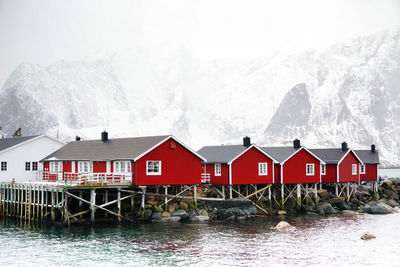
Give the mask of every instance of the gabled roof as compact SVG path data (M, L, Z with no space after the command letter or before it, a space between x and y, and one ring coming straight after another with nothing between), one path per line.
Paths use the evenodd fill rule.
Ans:
M246 150L249 148L242 145L223 145L221 146L206 146L200 149L198 152L200 155L207 159L207 163L227 163L231 161Z
M365 164L380 164L379 158L379 154L377 150L376 151L375 153L372 153L371 150L354 150L354 151L362 161Z
M261 147L262 150L273 157L274 158L281 163L282 162L283 162L286 160L299 150L301 148L296 149L292 146L288 146L286 147Z
M321 163L325 163L325 161L311 151L306 148L306 147L302 146L299 148L295 148L292 146L288 146L286 147L261 147L261 149L270 155L277 160L278 160L281 165L282 165L289 159L301 150L305 150L306 151L321 162Z
M321 149L310 149L311 152L315 154L319 157L327 163L325 164L339 164L348 153L352 152L361 163L363 163L363 162L353 150L349 149L345 151L339 148L323 148Z
M93 140L77 141L71 142L43 159L41 161L63 161L84 160L95 161L118 160L137 160L166 141L171 138L189 150L202 160L204 160L201 156L187 147L173 136L169 135L165 135L161 136L154 136L140 137L126 138L110 139L104 142L100 140Z
M32 136L28 136L8 138L0 139L0 152L5 151L3 150L9 149L13 147L23 143L31 140L32 139L39 137L41 135L36 135Z

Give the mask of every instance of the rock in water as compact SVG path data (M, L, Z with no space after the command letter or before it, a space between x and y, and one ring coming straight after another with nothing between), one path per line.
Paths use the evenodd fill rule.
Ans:
M374 239L377 237L368 232L367 232L365 233L361 236L362 241L363 240L369 240Z
M276 230L281 230L279 231L291 229L294 227L292 226L288 223L284 221L282 221L278 223L275 227Z
M371 206L367 204L364 208L363 210L371 214L387 214L392 213L393 209L388 205L384 203L378 202L377 203Z
M187 220L189 217L189 216L185 210L179 209L177 210L175 210L172 214L171 216L174 217L180 217L182 221L183 220Z
M229 218L233 216L234 218L243 217L247 217L252 216L257 214L257 210L256 209L250 200L244 199L236 199L232 200L227 200L222 202L218 205L216 214L218 220L223 220Z
M192 219L192 221L208 221L209 219L209 217L207 216L202 216L198 215L200 216L194 216Z

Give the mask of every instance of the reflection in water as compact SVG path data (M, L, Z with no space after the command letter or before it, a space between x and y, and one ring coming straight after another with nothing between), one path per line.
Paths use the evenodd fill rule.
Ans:
M84 265L156 265L161 266L182 265L214 266L251 265L273 266L282 265L326 265L331 266L354 265L374 265L389 266L399 264L400 256L397 243L400 238L400 230L398 226L400 214L378 216L368 215L341 216L337 218L331 217L307 217L286 218L296 229L281 232L271 229L280 220L276 219L258 218L249 221L237 222L184 223L145 224L124 226L73 226L66 228L58 226L36 225L11 221L3 221L0 225L0 243L3 247L0 251L0 265ZM368 230L378 237L374 240L364 241L359 238Z

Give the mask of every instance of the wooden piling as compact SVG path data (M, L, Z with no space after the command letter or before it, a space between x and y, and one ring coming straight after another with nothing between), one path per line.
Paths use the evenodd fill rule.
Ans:
M118 222L121 222L121 192L119 188L118 187L117 193L117 197L118 203L117 201L118 213Z
M52 222L55 222L55 209L54 211L55 205L55 193L53 188L51 191L51 218Z
M90 204L91 214L91 223L95 223L95 216L96 206L95 208L96 200L96 196L95 189L91 189L90 201L91 205Z

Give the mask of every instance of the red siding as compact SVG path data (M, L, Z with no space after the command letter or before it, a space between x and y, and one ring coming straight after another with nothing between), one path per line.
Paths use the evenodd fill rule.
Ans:
M339 165L338 183L339 182L355 182L359 181L359 162L358 160L352 152L349 152ZM355 175L352 174L352 164L357 164L357 174Z
M272 167L273 161L255 148L254 147L247 151L234 161L233 160L231 168L232 174L232 185L241 184L266 184L273 183L273 169ZM267 175L259 175L259 168L258 164L263 162L267 163Z
M45 171L49 171L49 162L44 162L43 165L43 170Z
M64 161L63 164L63 173L71 173L72 171L72 165L70 161Z
M135 185L164 185L183 184L181 185L190 184L201 184L202 160L196 156L191 152L176 142L176 148L171 147L170 140L168 140L141 158L136 163L136 170ZM161 161L161 175L146 175L146 161L150 160Z
M300 183L320 183L320 161L308 152L303 149L298 152L292 157L284 163L283 168L283 184ZM314 163L314 175L309 175L311 176L306 175L306 164L311 164Z
M327 183L335 183L337 178L337 165L335 164L331 165L326 165L326 175L321 175L322 181L322 182Z
M360 179L363 181L376 181L377 179L377 164L366 164L365 167L365 174L360 174Z
M206 164L206 173L209 173L210 175L211 180L211 184L224 185L228 185L229 183L229 168L227 164L221 164L221 176L215 176L215 167L214 169L215 164Z
M280 184L281 182L280 177L281 179L281 175L280 168L281 168L280 164L274 164L274 183L276 183Z
M97 162L93 162L93 172L96 173L106 173L107 169L106 171L106 162L104 161L95 161Z

